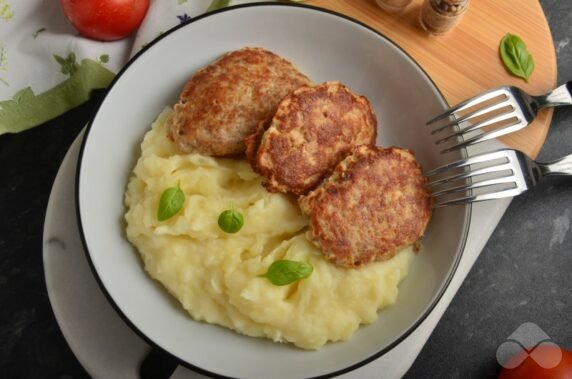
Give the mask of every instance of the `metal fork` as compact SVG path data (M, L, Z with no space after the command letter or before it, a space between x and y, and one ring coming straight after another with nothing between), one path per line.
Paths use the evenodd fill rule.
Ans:
M447 205L455 205L516 196L535 186L542 177L556 175L572 175L572 154L551 162L541 163L533 160L520 151L509 149L503 149L492 152L477 155L442 166L426 173L434 201L434 206L439 207Z
M436 134L444 131L454 129L453 132L436 141L437 145L489 126L495 126L495 128L468 138L448 147L441 152L444 153L501 136L522 129L532 122L540 109L566 105L572 105L572 80L545 95L541 96L532 96L517 87L505 86L493 89L462 102L454 106L445 112L428 121L426 125L436 125L437 121L446 120L446 124L438 126L431 134ZM468 125L461 127L461 123Z

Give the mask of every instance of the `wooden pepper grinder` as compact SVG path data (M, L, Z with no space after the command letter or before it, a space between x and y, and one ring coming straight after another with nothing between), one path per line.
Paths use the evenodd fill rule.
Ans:
M431 34L438 35L446 33L454 27L462 18L468 7L470 0L424 0L421 10L420 17L421 27Z

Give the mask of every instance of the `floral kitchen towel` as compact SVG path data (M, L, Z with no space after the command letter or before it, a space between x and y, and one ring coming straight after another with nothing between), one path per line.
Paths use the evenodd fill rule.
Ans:
M169 29L205 12L228 5L253 1L195 0L152 0L147 14L140 28L134 35L122 40L111 42L100 42L83 37L66 20L58 0L0 0L0 134L20 132L43 123L87 101L92 90L108 87L115 75L137 51Z

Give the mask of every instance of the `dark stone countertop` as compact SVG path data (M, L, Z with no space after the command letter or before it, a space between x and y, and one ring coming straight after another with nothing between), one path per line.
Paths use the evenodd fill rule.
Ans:
M500 367L496 360L496 350L516 328L526 322L535 323L559 345L572 349L572 282L572 234L570 230L572 214L572 180L565 178L557 178L544 181L532 191L514 200L448 309L407 375L411 378L476 378L495 377ZM95 105L92 101L46 124L20 134L0 136L0 294L0 378L83 378L87 375L67 345L57 325L47 296L42 263L42 230L50 189L60 164L69 146L86 122ZM551 28L558 59L559 83L572 79L572 1L544 0L542 4ZM539 157L542 161L554 159L572 152L572 107L556 110L548 137Z

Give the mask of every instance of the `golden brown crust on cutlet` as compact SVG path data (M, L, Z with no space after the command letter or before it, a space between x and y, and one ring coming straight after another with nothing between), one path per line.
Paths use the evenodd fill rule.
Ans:
M301 86L311 84L310 80L285 59L265 49L248 47L228 53L213 63L196 72L186 84L180 96L180 101L174 106L174 115L168 125L168 134L182 153L198 152L203 154L215 156L224 156L245 153L244 138L263 120L267 119L273 115L280 100L289 93Z
M268 129L264 134L257 153L255 169L266 178L264 185L270 192L290 192L296 195L301 195L316 187L351 150L358 145L375 143L377 132L377 120L368 100L364 97L355 94L346 86L338 82L327 82L313 87L301 87L286 97L281 101Z
M309 216L311 229L308 233L311 240L320 247L326 258L339 266L350 268L357 267L371 262L389 259L403 248L418 241L424 232L432 213L432 200L420 167L411 151L395 147L385 149L373 146L360 146L336 167L334 173L317 188L306 196L300 197L298 201L303 213Z

